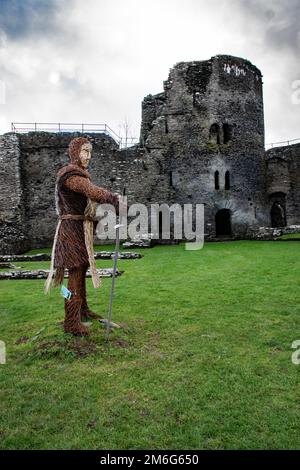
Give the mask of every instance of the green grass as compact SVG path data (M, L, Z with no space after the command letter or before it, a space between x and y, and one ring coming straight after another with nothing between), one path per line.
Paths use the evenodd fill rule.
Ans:
M295 239L300 240L300 233L290 233L292 234L287 234L283 235L278 239L283 240Z
M226 243L207 243L200 251L184 251L184 245L160 246L147 250L139 250L145 257L137 260L120 260L118 267L126 271L116 282L113 317L124 328L111 333L110 354L105 349L102 326L94 322L90 338L75 339L62 333L63 299L55 288L48 297L43 294L43 281L0 281L1 323L0 339L5 341L7 349L7 365L0 365L0 448L6 449L299 449L300 396L299 391L300 367L291 363L292 342L300 338L299 291L299 244L295 243L237 241ZM111 279L104 279L102 289L93 290L90 278L87 282L90 306L106 316ZM20 263L32 268L49 268L49 263ZM112 267L112 261L97 261L97 267Z

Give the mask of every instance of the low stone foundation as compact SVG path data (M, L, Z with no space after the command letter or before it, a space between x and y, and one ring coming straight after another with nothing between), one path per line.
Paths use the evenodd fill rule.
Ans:
M248 238L258 240L276 240L283 235L295 233L300 233L300 225L290 225L292 226L276 228L269 227L249 228L247 233L248 237Z
M33 279L47 279L49 272L49 270L18 270L20 271L0 272L0 280L6 280ZM113 273L113 269L97 269L97 273L101 278L106 277L112 277ZM116 277L121 275L125 272L123 271L116 270ZM89 269L86 274L87 279L92 276ZM63 277L68 278L68 274L67 269Z
M45 253L30 255L0 255L0 262L23 261L31 261L29 262L38 261L50 261L51 259L50 255ZM138 259L144 257L141 254L133 252L121 252L117 255L119 259ZM115 252L103 251L94 253L94 258L97 259L105 259L105 260L114 258Z

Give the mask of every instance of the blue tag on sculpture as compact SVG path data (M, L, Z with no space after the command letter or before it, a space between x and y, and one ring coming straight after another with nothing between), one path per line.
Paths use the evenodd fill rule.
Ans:
M72 295L71 291L70 291L63 285L62 284L61 291L61 295L68 300L70 300L70 299Z

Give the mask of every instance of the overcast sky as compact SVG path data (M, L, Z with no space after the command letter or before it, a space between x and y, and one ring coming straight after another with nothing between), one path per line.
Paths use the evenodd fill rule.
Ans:
M11 121L32 122L108 123L118 134L126 118L131 126L131 135L139 137L141 117L141 102L146 95L163 92L163 81L167 79L170 68L178 61L205 60L217 54L230 54L248 59L263 72L264 88L266 142L273 142L300 137L300 100L292 100L293 88L300 79L299 53L300 47L300 0L81 0L0 0L0 133L9 131Z

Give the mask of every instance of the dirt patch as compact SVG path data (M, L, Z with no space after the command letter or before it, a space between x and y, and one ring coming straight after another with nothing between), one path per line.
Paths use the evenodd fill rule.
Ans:
M114 345L121 348L129 348L129 344L126 340L120 339L115 339L113 342Z
M23 336L21 337L15 341L15 345L18 345L23 344L28 342L29 338L27 336Z
M76 353L77 357L82 357L82 358L86 357L91 354L95 353L97 347L95 344L88 341L77 338L75 338L70 341L70 346L72 350Z
M38 343L34 348L34 352L38 357L46 359L53 357L64 357L68 356L78 358L84 358L96 352L97 348L96 344L93 343L85 339L77 338L71 338L69 341L53 339L54 340L45 340Z

